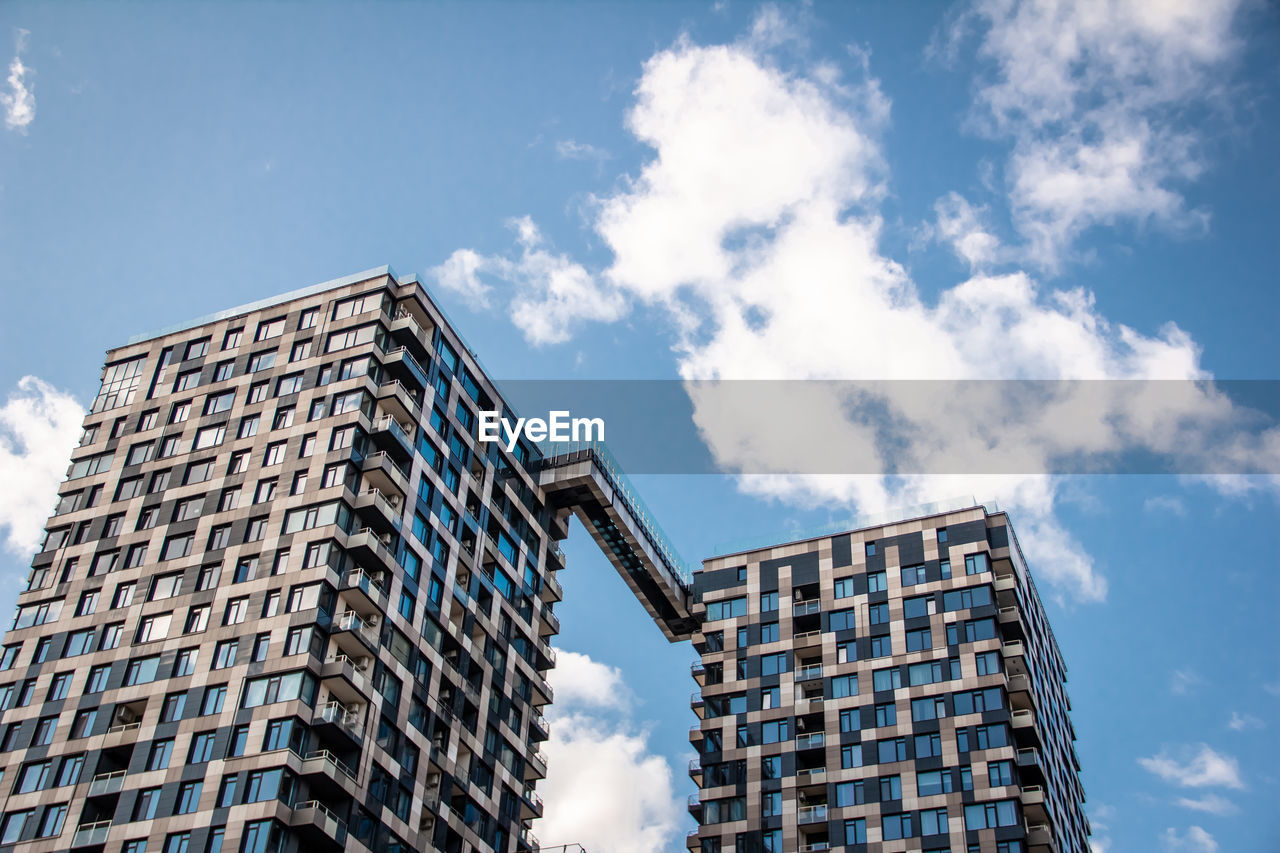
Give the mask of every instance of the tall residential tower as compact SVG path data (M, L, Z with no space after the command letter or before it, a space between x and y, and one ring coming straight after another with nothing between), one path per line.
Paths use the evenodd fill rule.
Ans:
M31 851L190 853L324 851L535 851L528 823L543 811L535 786L547 770L538 745L549 736L541 710L553 697L545 676L554 663L562 552L570 513L576 513L671 641L690 636L689 575L602 448L578 448L547 458L522 443L511 452L476 439L479 411L511 412L422 285L382 268L238 308L113 349L12 626L0 651L0 842Z
M701 790L688 804L701 826L688 836L688 848L703 853L847 850L979 853L1086 853L1088 828L1066 692L1066 669L1006 514L971 506L875 527L727 555L705 561L694 583L705 607L705 621L693 644L702 655L693 672L701 688L691 702L702 723L690 733L699 756L689 767Z

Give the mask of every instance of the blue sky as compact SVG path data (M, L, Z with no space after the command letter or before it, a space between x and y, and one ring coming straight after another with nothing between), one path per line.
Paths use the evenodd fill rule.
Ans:
M12 601L84 404L95 393L103 351L136 333L385 263L426 279L495 378L828 378L1023 377L1276 379L1277 345L1277 50L1280 16L1262 3L947 5L856 3L769 6L721 3L7 4L0 6L0 61L6 62L0 153L0 401L0 526L6 602ZM1275 478L917 478L909 482L650 476L638 478L649 504L688 559L707 557L718 542L838 520L888 504L974 493L1011 508L1072 671L1069 685L1097 851L1260 851L1280 848L1276 736L1280 687ZM676 850L684 833L690 648L667 645L581 530L569 540L560 647L569 652L557 684L561 724L545 792L572 790L581 751L610 755L610 780L650 791L638 809L596 784L596 807L550 817L536 832L545 844L581 840L606 850ZM630 691L617 703L600 683Z

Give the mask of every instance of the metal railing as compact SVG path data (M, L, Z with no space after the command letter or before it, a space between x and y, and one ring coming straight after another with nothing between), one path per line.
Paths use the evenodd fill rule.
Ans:
M672 576L686 593L691 593L694 568L680 556L631 481L603 442L542 442L538 445L543 457L539 464L540 470L590 460L597 466L627 511L639 526L656 554Z

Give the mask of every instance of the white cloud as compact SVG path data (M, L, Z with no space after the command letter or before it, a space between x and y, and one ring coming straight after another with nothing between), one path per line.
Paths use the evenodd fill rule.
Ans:
M1170 683L1170 692L1176 695L1187 695L1191 692L1193 688L1202 683L1203 679L1197 673L1192 670L1186 669L1176 669L1173 674Z
M587 143L581 143L572 139L567 139L556 142L556 151L558 156L563 159L585 160L598 162L611 158L610 152Z
M682 812L681 803L674 791L674 773L665 758L648 750L648 733L628 717L631 695L618 669L592 660L589 656L561 650L551 677L557 698L550 715L551 737L545 747L549 774L539 787L544 803L544 815L533 827L544 846L578 842L590 850L605 850L618 853L658 853L675 848Z
M1198 175L1205 166L1195 122L1182 121L1194 107L1214 107L1238 45L1233 27L1240 0L1171 0L1159 3L1087 2L1010 3L1005 0L982 0L951 30L951 49L972 29L981 29L979 56L992 62L992 71L976 91L976 121L987 133L1014 141L1005 173L1015 226L1029 244L1029 257L1046 269L1055 270L1077 236L1092 225L1131 221L1140 225L1150 222L1178 228L1202 228L1206 214L1188 209L1178 187Z
M1198 798L1180 798L1175 801L1177 805L1186 809L1204 812L1219 816L1224 816L1236 813L1239 809L1234 803L1217 794L1207 794Z
M1228 724L1229 729L1239 732L1256 729L1261 729L1265 727L1265 723L1260 718L1248 713L1242 714L1236 711L1232 711Z
M0 91L0 105L4 108L6 128L24 133L35 117L36 104L33 92L26 78L30 69L21 61L21 54L25 49L29 31L21 28L18 32L16 52L9 66L7 80L9 91Z
M1158 495L1145 499L1143 507L1146 512L1164 512L1179 516L1187 516L1187 510L1185 504L1179 497L1168 495Z
M1236 789L1245 788L1236 758L1218 753L1205 744L1200 744L1198 751L1193 748L1179 750L1179 757L1170 756L1165 749L1153 757L1138 759L1139 765L1168 782L1184 787L1226 787Z
M441 287L460 296L466 305L473 310L483 310L490 306L489 296L492 288L481 280L478 274L487 266L487 259L471 249L459 249L454 251L444 263L430 269L429 272Z
M861 51L847 77L829 63L784 65L770 45L797 40L776 8L769 7L741 42L703 47L685 36L645 62L626 125L654 153L616 192L595 200L593 228L613 257L598 275L565 255L548 253L533 222L518 219L520 257L484 261L513 285L512 318L535 345L565 341L580 322L616 320L640 304L669 320L680 373L684 379L1206 379L1197 344L1173 323L1147 335L1104 317L1087 290L1047 288L1022 271L993 276L984 271L1003 251L978 210L956 195L943 200L934 229L976 270L969 279L926 300L901 264L880 250L885 167L878 139L891 110ZM1032 408L992 391L988 400L955 393L927 400L871 399L897 417L913 471L954 471L954 460L996 454L1020 472L1003 476L744 477L743 489L795 503L846 503L866 513L965 494L994 498L1013 511L1037 574L1063 596L1087 602L1106 598L1106 578L1056 517L1063 482L1043 475L1063 455L1131 450L1218 455L1194 460L1195 470L1217 470L1218 461L1280 456L1280 439L1215 443L1197 440L1232 416L1231 403L1192 383L1162 383L1165 398L1129 394L1120 383L1058 383L1042 405ZM812 388L793 391L809 416L791 437L791 447L864 447L871 459L883 459L876 431L858 417L875 408ZM759 418L729 418L695 398L695 419L720 463L730 471L785 472ZM1100 415L1081 423L1079 394L1105 395L1088 410Z
M1217 853L1219 847L1212 835L1201 827L1193 825L1187 831L1185 835L1180 836L1173 827L1167 828L1161 839L1164 850L1170 853L1211 853Z
M5 548L16 556L29 557L39 544L44 524L53 510L58 486L66 475L70 453L80 435L84 411L73 397L32 376L21 379L0 409L0 481L6 485L0 492L0 527L6 530Z
M569 651L558 650L556 666L550 673L550 682L555 692L555 706L556 710L580 706L620 709L626 707L633 698L625 684L620 669L593 660L587 655Z

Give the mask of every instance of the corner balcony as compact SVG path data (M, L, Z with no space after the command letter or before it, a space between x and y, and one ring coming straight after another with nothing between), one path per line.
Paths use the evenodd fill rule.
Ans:
M701 822L701 818L703 811L703 805L700 799L700 793L693 793L688 796L687 801L687 811L696 821Z
M540 843L536 836L527 828L522 828L519 835L517 849L523 853L540 853Z
M704 698L700 692L692 692L690 699L691 709L701 719L706 719L706 710Z
M347 838L347 828L345 822L334 812L318 800L307 800L294 806L290 825L299 837L309 843L317 844L326 849L345 849Z
M549 571L544 574L541 595L544 604L552 604L564 600L563 588L556 576L557 572L553 571Z
M1046 799L1044 789L1039 786L1023 786L1020 796L1024 815L1028 823L1045 823L1048 819L1045 804Z
M339 595L352 606L352 610L367 613L374 610L385 615L388 604L387 593L381 582L381 575L377 578L362 569L358 568L344 573L339 584Z
M361 791L355 770L328 750L319 750L300 758L299 775L308 778L311 792L320 792L331 795L339 794L351 797L358 797Z
M365 672L370 665L370 658L356 660L340 653L325 661L321 670L321 683L333 698L345 704L367 702L371 694L371 686Z
M521 819L530 819L542 817L544 809L543 803L540 797L532 787L526 785L523 789L521 797L523 809L522 810Z
M369 527L364 527L346 536L345 547L357 562L393 574L399 567L388 544L392 538L390 534L381 534Z
M1010 715L1010 722L1017 745L1030 744L1038 748L1043 746L1036 716L1034 712L1029 710L1014 710Z
M375 445L384 451L390 453L403 463L408 464L412 459L415 450L412 434L412 428L406 429L393 417L389 415L384 415L371 420L369 428L369 433Z
M421 409L416 397L407 387L396 380L389 380L384 382L377 388L376 397L380 406L402 423L419 423L421 419Z
M421 347L421 351L430 353L431 349L430 334L406 311L401 310L397 312L388 324L388 329L392 336L400 341L411 340Z
M691 675L697 684L701 686L705 686L705 676L706 672L704 664L700 661L693 661L690 668Z
M1011 641L1002 644L1001 650L1005 663L1006 671L1012 675L1027 674L1026 649L1022 641Z
M1024 674L1019 674L1008 677L1007 688L1011 705L1014 710L1036 710L1036 700L1029 676Z
M376 488L368 488L355 496L352 503L361 524L382 534L394 534L400 531L402 523L399 498L391 498Z
M318 708L312 721L312 728L323 737L328 736L336 736L351 746L359 747L363 741L360 713L338 702L330 702Z
M550 732L548 723L545 717L541 714L530 712L529 723L529 734L532 739L543 741L548 740Z
M363 657L377 655L379 641L379 632L377 626L378 619L366 619L354 610L347 610L331 623L331 637L338 645L342 653L353 660Z
M688 832L686 838L686 848L692 851L700 849L700 839L698 830L693 830Z
M366 486L382 493L384 497L391 497L387 507L389 515L399 518L399 513L395 508L402 504L409 491L409 473L385 451L379 451L366 456L362 464L363 481Z
M533 750L526 754L525 771L525 782L543 779L546 777L547 767L545 758L539 750Z
M1058 847L1054 839L1053 833L1050 825L1044 823L1028 825L1026 842L1031 853L1058 853Z
M692 780L700 780L702 774L702 770L700 758L694 758L689 761L688 766L688 773Z
M405 383L414 386L420 391L424 391L429 385L427 373L406 347L402 346L385 352L382 360L384 367L388 373Z

